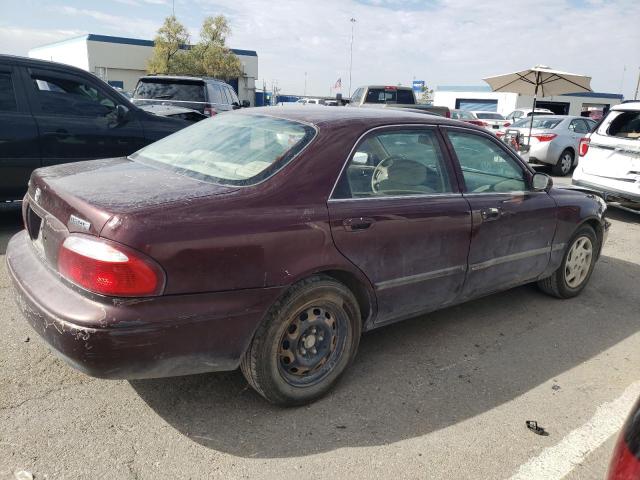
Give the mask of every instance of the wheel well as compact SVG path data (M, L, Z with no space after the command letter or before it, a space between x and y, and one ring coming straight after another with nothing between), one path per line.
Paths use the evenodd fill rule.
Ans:
M597 239L599 244L598 249L598 255L599 257L602 247L602 243L604 231L603 227L598 220L592 218L585 221L580 225L587 225L591 227L595 231Z
M355 275L347 271L339 270L331 270L327 271L317 272L331 277L347 286L355 296L360 308L363 324L371 317L373 301L369 290Z

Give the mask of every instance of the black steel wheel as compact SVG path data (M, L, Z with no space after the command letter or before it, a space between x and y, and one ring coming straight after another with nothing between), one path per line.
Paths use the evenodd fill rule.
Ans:
M271 309L257 331L241 363L242 372L251 386L270 402L286 406L299 405L311 402L326 394L353 359L358 347L361 329L361 320L359 306L353 294L346 286L330 277L322 275L315 275L292 286L289 290Z

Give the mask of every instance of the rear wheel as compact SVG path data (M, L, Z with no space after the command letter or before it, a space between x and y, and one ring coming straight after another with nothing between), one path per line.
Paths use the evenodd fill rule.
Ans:
M560 156L557 162L553 167L553 173L558 176L566 176L570 172L573 165L574 160L574 156L573 152L569 149L565 149Z
M539 288L546 293L561 298L570 298L576 296L584 289L590 278L596 260L599 244L596 234L590 226L584 225L577 230L569 243L564 255L561 266L550 276L537 282Z
M356 299L348 288L330 277L318 275L305 280L293 286L272 308L259 328L241 362L241 370L251 386L271 403L287 406L299 405L311 402L325 394L334 384L355 356L359 342L361 329L360 311Z

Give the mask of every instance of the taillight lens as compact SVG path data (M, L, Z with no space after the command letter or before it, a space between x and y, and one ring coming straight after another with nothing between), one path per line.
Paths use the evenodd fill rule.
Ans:
M503 128L506 128L511 126L511 123L509 122L505 122L507 123L503 124Z
M610 480L637 480L640 476L640 459L635 456L629 449L627 446L622 434L615 449L609 468L607 479Z
M104 240L77 235L71 235L64 240L58 255L58 271L63 277L82 288L101 295L130 297L160 295L164 284L164 274L161 269L150 260L128 248Z
M579 150L579 155L580 157L584 157L587 153L589 149L590 142L590 138L586 137L580 139Z
M547 142L552 140L557 137L557 134L534 134L531 136L537 139L541 142Z
M484 122L480 120L469 120L468 123L479 126L484 127L488 126L488 123Z

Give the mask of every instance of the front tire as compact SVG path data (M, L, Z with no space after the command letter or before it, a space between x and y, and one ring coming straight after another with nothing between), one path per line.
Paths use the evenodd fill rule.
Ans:
M566 176L571 170L573 166L574 158L573 152L569 149L565 149L561 154L556 164L552 169L554 174L558 176Z
M599 241L593 229L587 225L583 225L573 235L564 254L560 267L550 276L537 282L540 289L547 294L564 299L575 297L585 288L593 271L599 247Z
M361 328L361 320L359 306L353 294L346 286L330 277L322 275L315 275L296 284L273 306L260 326L241 362L241 369L249 384L269 402L284 406L302 405L318 399L329 391L355 356L359 343Z

